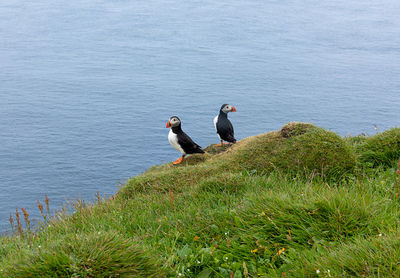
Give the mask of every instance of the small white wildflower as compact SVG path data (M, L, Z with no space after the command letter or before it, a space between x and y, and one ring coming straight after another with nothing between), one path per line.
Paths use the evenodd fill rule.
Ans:
M228 232L225 232L225 235L228 235Z
M39 245L38 248L41 248L41 245Z
M228 259L228 257L223 258L227 261Z
M180 277L184 275L182 273L178 273L179 278Z
M378 233L380 234L377 236L381 237L382 235L382 233Z
M98 234L99 235L102 233L99 231Z
M330 273L330 270L328 268L327 272Z
M197 264L200 264L200 261L198 259Z
M316 274L319 274L320 272L320 270L318 268L316 271Z
M48 225L49 229L51 226L52 225Z

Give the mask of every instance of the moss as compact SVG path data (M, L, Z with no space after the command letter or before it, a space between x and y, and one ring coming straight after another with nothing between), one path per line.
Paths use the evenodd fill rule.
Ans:
M298 171L301 173L311 174L312 173L329 178L340 177L346 174L353 172L356 164L356 159L353 150L341 137L334 133L320 128L315 129L311 129L307 132L301 135L288 139L287 143L281 153L281 157L278 159L282 169L286 169L290 172L294 171Z
M232 144L226 144L222 146L218 146L217 144L212 144L210 145L204 149L204 151L210 154L217 154L225 152L228 149L234 145Z
M176 192L181 192L187 188L197 184L202 179L212 175L215 169L204 163L190 166L175 166L171 164L166 166L164 170L149 172L143 175L130 179L127 183L118 193L118 197L129 198L138 192L145 193L155 192L164 193L168 193L170 189Z
M318 175L327 178L336 178L348 173L353 172L356 164L355 156L352 147L344 141L341 137L334 133L314 126L301 123L293 123L285 126L285 136L291 135L288 138L284 137L281 132L273 132L247 139L245 142L239 142L237 147L231 153L227 152L227 156L223 164L227 168L233 168L238 170L255 171L259 173L266 173L276 170L286 173L293 173L297 175ZM289 125L292 132L289 131Z
M289 138L295 136L301 135L312 129L316 128L316 126L312 124L308 123L296 122L292 122L285 125L280 129L280 133L282 137L287 138Z
M191 166L195 165L200 164L206 161L210 158L212 157L212 155L208 153L204 153L206 154L192 154L185 157L182 163L175 165L171 162L166 163L161 165L156 165L149 168L144 174L148 175L149 174L154 174L162 172L167 170L170 171L174 169L181 168L187 166Z
M211 155L207 153L203 154L197 154L187 155L184 159L182 163L178 165L174 165L174 167L180 167L190 165L195 165L201 163L205 161L209 158L211 157Z
M393 166L394 163L399 160L400 156L400 128L393 128L389 130L375 135L367 138L356 147L356 151L359 156L359 161L361 165L369 167L374 167L381 166L388 167Z

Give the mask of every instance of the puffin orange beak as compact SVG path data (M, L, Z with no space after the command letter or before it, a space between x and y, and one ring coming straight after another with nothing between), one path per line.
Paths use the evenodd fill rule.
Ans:
M236 108L232 106L232 108L231 112L236 112Z
M170 128L171 126L170 121L168 121L166 125L166 128Z

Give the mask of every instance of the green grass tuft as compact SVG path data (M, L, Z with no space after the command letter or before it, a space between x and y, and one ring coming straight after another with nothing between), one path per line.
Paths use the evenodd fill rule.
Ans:
M367 138L362 143L357 146L357 152L359 155L359 159L360 163L364 166L371 167L383 166L388 167L393 166L394 162L398 161L400 156L400 128L393 128L389 130L375 135Z
M143 252L133 240L127 239L115 232L99 232L93 233L68 234L48 243L29 248L32 250L25 250L12 260L3 265L2 274L6 277L144 277L159 277L164 275L155 261Z

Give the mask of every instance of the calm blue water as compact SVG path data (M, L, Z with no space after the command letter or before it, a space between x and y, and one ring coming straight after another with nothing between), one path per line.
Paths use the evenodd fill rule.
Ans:
M230 116L239 138L277 129L288 121L309 121L342 134L375 133L374 124L381 130L400 124L400 2L396 0L379 1L363 0L318 1L212 0L192 1L145 0L141 1L103 0L54 1L46 0L8 0L0 2L0 232L9 229L8 216L15 208L26 207L33 217L39 216L36 204L47 192L53 209L59 207L69 198L93 199L96 192L113 195L117 190L117 184L155 164L175 160L179 154L168 144L166 122L171 115L181 116L184 130L202 146L217 142L212 120L222 103L234 104L238 111Z

